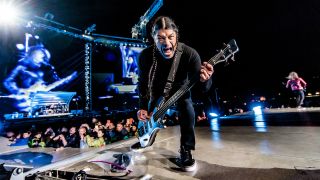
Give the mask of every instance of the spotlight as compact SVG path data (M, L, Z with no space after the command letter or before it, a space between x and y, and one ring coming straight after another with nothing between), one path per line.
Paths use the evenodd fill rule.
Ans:
M17 49L20 50L24 50L25 48L26 47L22 44L16 44Z
M4 1L0 3L0 23L3 24L12 24L16 21L18 16L19 16L19 12L18 9L15 8L13 4L9 3L9 1Z
M218 117L218 114L216 113L212 113L214 112L208 114L212 117Z
M254 114L257 115L261 115L262 113L261 106L256 106L254 107L253 108Z

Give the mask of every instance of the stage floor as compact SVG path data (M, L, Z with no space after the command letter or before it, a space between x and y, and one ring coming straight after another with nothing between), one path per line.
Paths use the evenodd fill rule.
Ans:
M15 151L10 153L25 152L42 152L53 156L51 162L30 170L26 174L31 174L38 171L55 170L70 172L78 172L85 169L88 174L109 177L117 177L121 179L247 179L320 179L320 128L319 124L320 108L290 109L279 109L265 110L262 115L255 115L251 113L235 115L211 120L208 126L196 126L196 149L193 154L198 166L197 170L193 172L182 172L175 163L175 158L178 157L180 132L179 126L174 126L161 130L158 134L154 145L143 150L136 151L130 150L130 146L139 140L135 138L109 145L103 148L83 150L70 148L57 152L50 148L26 149ZM130 160L122 170L112 171L111 164L115 163L120 154ZM4 160L4 155L8 155L8 152L0 154L0 162Z

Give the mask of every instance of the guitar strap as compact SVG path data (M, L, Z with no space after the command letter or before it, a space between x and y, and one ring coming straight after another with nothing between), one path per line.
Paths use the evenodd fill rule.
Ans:
M183 43L178 43L177 51L175 57L174 62L173 62L168 76L166 85L165 86L163 95L166 100L169 96L170 91L172 87L172 85L174 81L176 72L179 65L180 59L183 52L183 51L182 47Z

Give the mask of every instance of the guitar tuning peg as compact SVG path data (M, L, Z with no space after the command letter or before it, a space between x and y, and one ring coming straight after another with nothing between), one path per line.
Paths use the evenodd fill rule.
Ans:
M233 54L230 59L233 61L235 61L235 57L234 54Z

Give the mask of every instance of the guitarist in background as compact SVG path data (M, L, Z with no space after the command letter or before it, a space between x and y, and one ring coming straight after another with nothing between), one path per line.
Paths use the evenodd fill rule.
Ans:
M301 108L302 105L304 101L305 96L304 91L306 88L307 83L300 77L298 75L296 72L290 72L287 78L288 80L286 84L286 88L288 88L290 87L296 98L296 104L297 108Z
M178 28L172 19L168 17L160 16L154 22L151 35L152 35L154 41L153 45L143 50L140 55L138 64L139 74L138 84L139 96L139 111L137 112L138 120L145 121L150 117L150 113L156 106L157 101L163 94L165 85L172 65L175 60L176 52L179 44L181 44L182 49L182 53L175 77L169 97L177 91L189 78L198 73L204 92L210 88L212 82L210 77L213 75L213 66L205 62L201 65L201 60L199 55L196 50L180 42L178 42L179 32ZM196 167L196 162L192 157L191 150L195 150L195 134L194 130L195 122L195 114L190 92L188 92L177 101L177 105L179 113L179 119L181 132L180 147L180 155L179 164L184 171L193 171Z
M50 57L50 52L41 45L34 46L29 47L28 51L25 57L19 60L17 65L3 82L5 88L14 98L16 102L14 102L15 110L21 112L28 112L30 109L30 105L28 101L28 97L31 92L41 91L39 86L48 84L56 81L60 79L55 71L53 66L49 63Z

